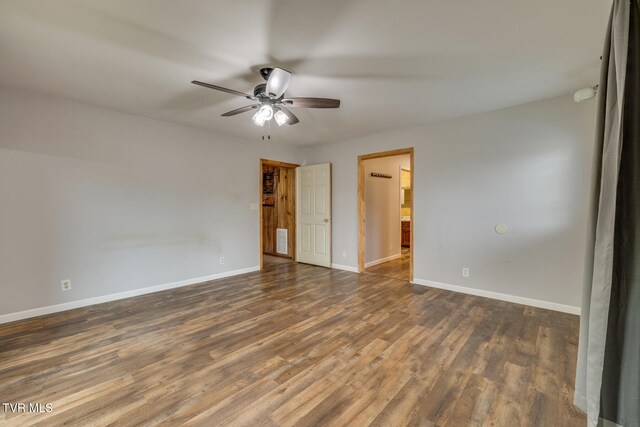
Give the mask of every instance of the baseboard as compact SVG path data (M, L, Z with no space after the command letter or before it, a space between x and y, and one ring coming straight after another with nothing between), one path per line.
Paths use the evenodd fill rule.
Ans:
M132 297L186 286L228 277L252 272L259 271L259 266L252 267L230 271L164 284L127 291L96 297L32 309L8 314L0 315L0 324L6 323L59 312Z
M454 285L421 279L414 279L412 283L425 286L457 292L484 297L498 300L537 307L571 314L580 315L581 309L579 307L561 304L501 293Z
M599 418L599 426L604 427L624 427L612 421L604 419L605 418Z
M0 324L6 323L83 307L132 297L171 289L257 271L259 266L252 267L230 271L159 285L91 298L43 307L12 313L0 315ZM425 286L495 299L578 315L580 314L580 307L566 305L523 297L448 284L416 278L411 283ZM357 267L332 263L331 268L357 273Z
M349 266L332 263L330 268L337 269L351 272L358 273L358 268L356 267Z
M379 259L365 264L365 268L368 268L389 261L400 258L403 255L400 253L401 254L396 254L391 256Z

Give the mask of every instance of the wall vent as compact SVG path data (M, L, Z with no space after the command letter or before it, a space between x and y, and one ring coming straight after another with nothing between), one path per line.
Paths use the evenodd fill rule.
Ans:
M276 228L277 233L276 238L277 238L276 251L277 253L287 255L288 253L288 229Z

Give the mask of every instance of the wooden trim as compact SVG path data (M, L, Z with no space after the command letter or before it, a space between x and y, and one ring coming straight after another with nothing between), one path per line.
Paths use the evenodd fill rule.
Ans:
M357 211L358 217L358 272L363 273L365 269L365 224L364 219L365 211L364 188L364 161L363 156L358 156L358 207Z
M297 201L297 197L298 177L297 168L300 166L294 166L294 172L292 175L294 180L293 191L291 195L293 199L293 206L292 217L293 225L292 232L293 230L292 243L292 252L291 257L292 261L297 262L297 208L298 210Z
M297 164L283 162L266 159L260 159L261 163L261 165L275 166L287 168L296 168L300 166Z
M263 168L264 160L260 158L259 167L259 199L258 203L259 215L259 228L258 226L260 243L259 248L259 269L262 270L263 268L263 244L264 246L263 237L263 232L262 228L263 220L263 209L262 205L263 195Z
M414 215L414 155L413 148L411 148L410 157L410 183L411 187L410 192L411 196L410 229L410 271L409 280L413 282L414 276L414 230L415 228Z
M261 158L259 164L259 200L258 204L259 208L259 231L260 239L259 252L259 269L262 270L264 261L263 257L264 247L264 243L262 234L263 212L262 199L263 201L263 166L277 166L292 169L296 169L300 165L284 162L266 159ZM292 255L290 259L295 261L296 247L296 234L297 228L296 209L293 209L292 218L293 225L292 229L293 233L292 244ZM294 206L297 204L295 190L290 196L292 197ZM296 173L292 174L294 181L296 178ZM297 184L293 185L295 189Z
M359 156L358 159L361 160L367 160L385 157L389 157L403 155L409 155L413 156L414 150L413 148L402 148L404 149L399 149L382 152L368 154Z
M410 254L410 281L413 281L414 275L414 231L415 227L414 216L414 147L410 148L406 148L368 154L358 156L358 207L357 211L358 219L358 272L361 273L365 271L365 240L366 238L364 216L365 212L364 187L365 174L364 173L364 161L373 159L403 155L410 155L411 206L410 221L411 221Z

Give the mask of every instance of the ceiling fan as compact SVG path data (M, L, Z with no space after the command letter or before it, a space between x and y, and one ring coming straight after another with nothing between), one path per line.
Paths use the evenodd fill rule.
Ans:
M339 108L341 100L325 98L298 97L294 98L285 98L284 94L292 78L292 73L281 68L272 68L268 67L260 69L260 73L266 82L259 84L254 88L253 95L211 84L195 80L190 83L208 88L243 97L250 100L257 101L257 103L236 109L222 114L223 118L258 109L252 119L256 125L263 126L273 118L280 127L286 123L293 125L300 121L288 108Z

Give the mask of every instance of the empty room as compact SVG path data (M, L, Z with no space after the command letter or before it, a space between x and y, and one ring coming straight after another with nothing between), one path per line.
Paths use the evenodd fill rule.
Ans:
M569 426L640 427L640 0L603 0L450 2L427 0L238 0L0 0L0 426L9 426Z

